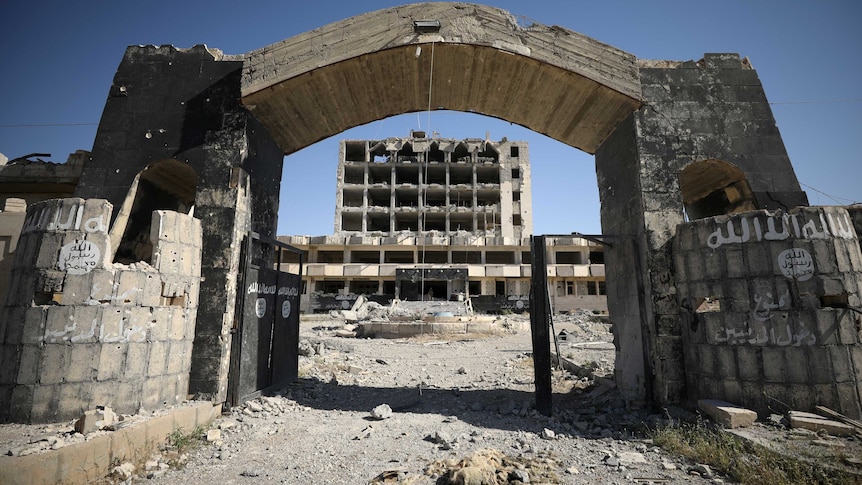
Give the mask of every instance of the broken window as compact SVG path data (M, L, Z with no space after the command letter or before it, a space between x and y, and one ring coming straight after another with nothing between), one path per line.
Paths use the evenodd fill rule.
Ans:
M362 162L366 161L365 152L365 141L345 141L345 161L351 161Z
M679 174L680 190L682 195L685 214L688 220L693 220L720 215L737 213L758 209L753 194L742 170L731 164L720 160L711 159L692 163L686 166Z
M168 210L186 214L192 213L196 195L197 176L194 170L188 164L171 159L154 162L139 173L115 222L115 230L122 230L122 236L115 254L114 262L126 264L141 261L151 262L153 248L149 238L153 210Z
M589 251L589 264L603 264L605 263L604 259L604 255L603 251Z
M582 253L575 251L558 251L555 253L556 257L556 264L583 264L583 258Z

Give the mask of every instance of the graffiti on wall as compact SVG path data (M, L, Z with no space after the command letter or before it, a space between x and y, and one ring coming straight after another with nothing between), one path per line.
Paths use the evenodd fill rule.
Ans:
M22 235L33 231L61 231L65 230L72 231L82 230L88 233L107 233L107 227L104 222L103 215L92 217L83 221L84 205L74 204L70 206L45 206L36 211L29 213L25 219L21 232Z
M716 249L726 244L767 241L779 241L788 239L792 237L798 239L821 239L834 238L854 239L855 235L852 223L847 214L840 214L818 212L816 220L812 218L806 219L806 215L801 213L791 214L745 216L728 220L725 227L720 226L707 237L706 243L709 248Z
M96 268L101 256L101 248L91 241L77 239L61 247L58 262L58 266L60 270L72 275L84 275Z
M802 248L792 248L781 252L778 256L777 261L780 270L783 275L788 278L800 281L805 281L811 278L814 272L814 265L813 260L809 252Z
M762 296L758 294L754 294L755 305L751 312L752 320L762 322L770 320L774 315L773 310L786 310L790 308L790 293L788 289L783 293L776 302L771 292L767 292Z
M790 346L810 346L816 343L816 336L800 323L795 332L790 323L783 324L773 324L767 321L755 321L749 323L743 322L738 325L725 325L719 328L715 336L715 342L726 343L732 345L750 344L755 345Z

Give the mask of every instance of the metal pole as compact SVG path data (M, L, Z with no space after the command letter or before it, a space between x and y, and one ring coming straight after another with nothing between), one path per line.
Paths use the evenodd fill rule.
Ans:
M552 402L550 348L549 337L549 310L547 290L547 280L546 247L545 236L531 236L531 276L530 313L535 382L536 408L543 415L552 416Z

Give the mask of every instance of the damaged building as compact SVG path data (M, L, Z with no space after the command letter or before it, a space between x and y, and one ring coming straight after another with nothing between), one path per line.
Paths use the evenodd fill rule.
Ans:
M594 155L604 244L600 249L573 236L551 250L554 275L567 295L581 296L578 277L599 283L590 263L604 264L609 316L614 330L616 385L627 404L691 404L702 398L727 400L767 415L775 404L806 411L821 404L853 418L862 417L862 210L858 207L811 207L793 169L758 74L747 59L735 53L708 53L696 61L646 60L560 26L520 25L511 13L491 7L446 1L393 7L340 21L245 54L229 55L209 47L129 46L113 79L92 148L71 196L28 204L13 260L0 320L0 420L30 422L66 420L109 400L119 413L172 404L193 395L218 403L235 402L296 376L299 275L273 269L285 245L275 239L284 156L353 127L398 114L440 109L479 113L512 122ZM413 136L408 140L359 141L344 145L336 234L325 239L287 240L306 249L310 262L304 295L357 293L424 295L524 296L526 237L531 234L527 190L526 146L515 142L455 141L445 151L436 137Z
M360 294L385 305L395 298L406 300L470 300L474 310L485 312L522 312L529 309L530 275L530 237L532 233L532 204L529 150L527 142L473 138L455 140L413 131L409 137L378 140L345 140L340 143L334 230L333 236L281 236L280 241L302 250L304 287L301 302L303 312L323 312L349 308ZM555 311L570 311L582 308L602 313L607 312L602 245L577 236L550 237L548 250L552 305ZM284 250L282 267L291 272L299 271L299 255Z

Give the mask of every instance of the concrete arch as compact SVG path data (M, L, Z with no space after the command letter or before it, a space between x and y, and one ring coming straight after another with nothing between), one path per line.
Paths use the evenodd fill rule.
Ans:
M603 231L611 245L606 252L608 299L617 338L617 383L627 401L684 402L686 385L672 245L678 225L684 222L679 173L694 160L721 160L740 168L750 185L751 198L759 209L786 209L808 204L792 168L757 74L739 54L707 54L699 61L647 61L558 26L526 25L502 9L457 3L429 3L397 7L347 19L244 55L230 56L202 45L183 50L170 46L129 46L115 76L95 141L75 195L84 198L104 198L119 207L138 173L155 160L174 159L189 165L198 175L194 215L201 220L203 238L200 298L188 390L224 401L242 238L250 231L275 237L283 155L354 126L397 114L428 109L438 109L469 111L506 119L595 155Z
M246 54L243 59L242 102L267 129L286 154L358 125L403 113L442 109L479 113L513 122L590 153L594 152L624 118L641 107L641 93L635 56L562 27L533 24L524 28L510 13L490 6L442 2L414 4L377 11L337 22ZM413 24L422 19L440 24L432 33Z

